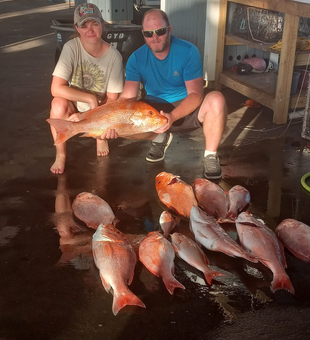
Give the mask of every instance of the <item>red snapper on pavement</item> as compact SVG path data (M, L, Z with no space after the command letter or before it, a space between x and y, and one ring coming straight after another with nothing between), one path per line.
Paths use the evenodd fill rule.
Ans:
M243 247L249 252L258 258L260 262L270 269L273 274L272 290L275 291L282 289L288 290L291 294L294 294L294 289L290 280L285 270L287 266L283 246L272 230L259 221L251 215L243 211L236 219L236 226L240 241Z
M256 257L247 253L245 249L244 249L233 239L229 235L216 221L214 217L210 216L205 212L201 209L196 207L192 207L190 219L190 230L194 233L195 239L197 243L202 245L206 248L212 251L217 251L222 252L229 256L234 257L240 257L245 259L249 261L257 263L258 261Z
M228 209L228 203L227 196L224 190L218 185L206 179L200 178L195 179L192 185L196 198L200 207L209 215L215 217L219 221L225 220Z
M95 264L99 270L103 286L107 292L111 292L113 295L113 302L112 311L115 316L119 311L121 309L127 305L133 305L145 308L144 303L128 289L128 285L130 285L133 279L137 257L127 237L111 224L104 225L100 224L93 236L92 247Z
M120 99L111 103L99 106L97 108L89 110L81 114L83 119L77 122L73 122L67 120L50 118L46 121L55 128L57 133L57 136L54 144L59 144L80 133L84 133L81 137L91 137L98 138L109 129L115 129L119 137L124 137L132 135L154 131L165 125L168 119L162 115L155 109L146 103L132 99Z
M227 213L226 217L234 221L237 217L241 210L249 204L250 200L250 194L248 190L242 186L238 185L234 185L228 192L228 197L229 209Z
M163 211L160 216L159 222L161 228L164 233L164 237L167 238L176 225L176 221L172 215L167 211Z
M190 213L192 206L198 206L198 203L195 197L193 190L191 186L180 179L179 177L167 172L161 172L156 176L155 181L155 185L160 201L164 204L170 209L179 214L188 218L190 217Z
M155 231L150 233L141 241L139 248L139 259L150 272L156 276L162 278L164 284L171 296L174 292L175 288L186 289L180 282L175 279L174 274L174 264L175 252L171 244L160 232Z
M171 236L171 241L177 255L186 262L193 267L203 272L203 273L208 284L211 285L213 277L220 276L225 276L225 274L210 269L208 265L210 264L206 254L203 251L193 240L186 236L180 233L175 232Z
M296 257L306 262L310 263L310 227L303 223L294 219L285 219L278 225L275 231L276 235L285 247Z
M72 208L74 215L82 221L86 223L89 228L97 229L100 223L107 224L111 223L116 224L117 220L109 204L104 200L98 196L87 192L79 193L73 202Z

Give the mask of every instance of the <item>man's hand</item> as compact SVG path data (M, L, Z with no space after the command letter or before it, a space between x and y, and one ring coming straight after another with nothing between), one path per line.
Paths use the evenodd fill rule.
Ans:
M174 121L173 122L171 114L167 113L166 113L161 110L160 113L162 115L166 117L167 119L167 123L163 126L155 131L153 132L158 133L163 133L165 132L170 128Z
M100 136L100 139L114 139L118 138L118 135L116 131L114 130L116 129L108 129L107 132L106 132Z

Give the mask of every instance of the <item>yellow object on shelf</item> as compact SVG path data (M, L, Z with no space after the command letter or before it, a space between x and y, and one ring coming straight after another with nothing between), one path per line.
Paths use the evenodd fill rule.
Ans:
M296 51L309 50L310 50L310 40L309 40L305 37L297 37L296 46ZM281 50L282 46L282 39L280 39L276 44L270 47L270 48L278 50Z

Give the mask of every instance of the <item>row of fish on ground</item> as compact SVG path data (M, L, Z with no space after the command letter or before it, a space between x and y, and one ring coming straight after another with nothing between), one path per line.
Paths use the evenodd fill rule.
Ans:
M227 193L218 185L205 179L197 179L190 185L171 173L161 172L155 177L155 184L159 199L172 212L179 216L189 219L189 225L193 238L189 237L177 232L171 233L177 224L174 215L168 211L163 211L159 220L161 231L150 232L140 243L138 253L139 259L150 272L163 280L165 286L170 294L174 293L175 288L186 289L174 276L174 264L175 254L192 266L202 272L208 284L211 285L213 277L226 275L218 271L212 270L209 266L210 262L201 246L209 250L221 252L233 257L240 257L254 263L261 262L273 272L272 290L285 289L294 295L294 289L285 269L287 265L283 245L297 257L310 263L310 227L294 219L287 219L281 222L274 232L263 223L250 214L242 211L250 202L250 194L247 189L239 185L232 187ZM145 307L144 303L133 293L128 288L133 279L137 256L129 240L116 226L118 222L109 204L98 196L84 191L76 197L72 205L74 215L96 231L93 235L92 244L92 250L95 264L99 270L102 283L106 291L113 293L113 301L112 310L115 316L126 304ZM235 223L240 245L221 227L220 223Z

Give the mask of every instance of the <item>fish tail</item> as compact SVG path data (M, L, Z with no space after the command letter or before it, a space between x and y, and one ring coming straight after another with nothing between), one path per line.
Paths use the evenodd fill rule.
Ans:
M57 134L56 139L54 143L54 145L63 143L64 142L76 134L73 129L73 122L61 119L47 119L46 121L52 126L55 128Z
M165 286L170 294L173 295L175 288L179 288L184 289L186 288L178 281L173 277L169 277L167 278L163 278L163 283L164 281Z
M146 308L145 304L134 294L128 289L117 294L116 295L114 291L114 296L112 309L114 316L115 314L116 316L120 309L121 309L127 305L139 306L143 308Z
M283 289L287 290L289 292L294 295L295 293L294 287L293 286L288 275L284 272L285 273L275 275L272 283L272 288L273 292Z
M226 276L226 274L216 271L212 270L206 270L208 271L204 271L204 275L206 280L209 285L211 285L213 277L224 276Z

